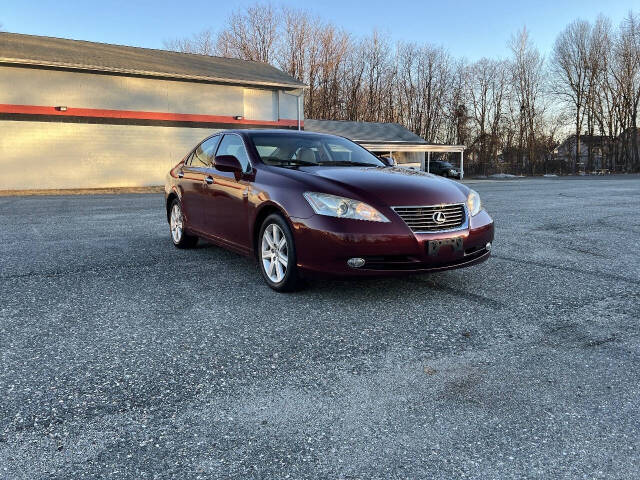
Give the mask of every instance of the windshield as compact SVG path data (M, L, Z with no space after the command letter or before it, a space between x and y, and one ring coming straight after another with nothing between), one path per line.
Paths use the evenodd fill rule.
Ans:
M378 158L360 146L344 138L327 135L318 135L267 133L251 133L250 136L262 161L269 165L292 166L308 165L313 166L371 166L380 167L385 165Z

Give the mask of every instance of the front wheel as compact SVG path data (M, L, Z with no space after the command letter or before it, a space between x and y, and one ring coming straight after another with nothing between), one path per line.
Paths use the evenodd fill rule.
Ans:
M267 284L273 289L280 292L293 291L299 288L301 284L297 267L295 246L291 230L284 218L277 214L272 214L265 219L260 230L258 245L260 269Z

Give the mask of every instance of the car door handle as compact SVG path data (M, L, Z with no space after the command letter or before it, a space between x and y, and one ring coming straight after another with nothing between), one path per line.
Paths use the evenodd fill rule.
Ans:
M210 185L214 183L214 179L210 176L206 176L205 178L205 182Z

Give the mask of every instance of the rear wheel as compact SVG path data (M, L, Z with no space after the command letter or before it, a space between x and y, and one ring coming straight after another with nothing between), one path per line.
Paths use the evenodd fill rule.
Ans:
M174 246L181 249L192 248L198 243L198 237L186 233L185 228L184 217L179 199L174 199L171 205L169 221L171 237Z
M273 289L280 292L293 291L301 286L297 264L295 247L291 230L283 217L277 214L272 214L265 219L260 230L258 245L258 253L261 272L267 284Z

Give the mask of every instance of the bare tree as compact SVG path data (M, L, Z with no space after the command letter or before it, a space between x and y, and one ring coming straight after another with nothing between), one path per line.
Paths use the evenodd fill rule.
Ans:
M255 4L244 9L232 13L228 21L228 27L220 32L218 36L216 48L219 55L267 63L274 62L276 51L276 42L280 28L281 18L278 10L270 4Z
M378 122L383 120L383 112L381 108L385 94L384 89L384 75L388 68L390 52L390 47L385 37L381 35L379 31L374 30L371 36L361 43L361 51L363 55L364 63L364 73L363 80L365 84L364 100L366 107L364 118L365 121L376 121Z
M368 36L356 38L340 27L302 9L261 3L238 9L230 15L223 30L213 33L209 30L184 38L165 41L165 47L174 50L266 62L277 66L308 85L305 95L305 115L310 118L387 122L397 122L431 142L467 144L470 170L486 173L510 162L512 171L531 173L554 168L553 152L561 134L571 128L576 133L577 155L588 145L588 167L593 168L595 160L591 144L583 141L584 135L607 137L603 149L613 169L622 161L626 170L640 170L637 123L640 100L640 19L634 12L629 14L617 30L602 15L595 22L575 21L559 34L553 47L549 70L545 72L545 59L533 44L526 28L516 33L510 41L511 56L510 60L482 59L468 66L463 60L453 58L443 47L401 42L392 45L389 33L375 30ZM561 99L564 109L549 108L552 99Z
M486 175L490 165L497 155L500 145L500 132L504 115L503 108L506 99L508 82L507 75L507 66L505 62L484 58L470 66L466 80L467 96L475 131L473 141L469 147L470 151L477 154L478 160L482 167L482 172Z
M627 170L640 170L640 158L638 135L638 112L640 104L640 18L631 11L621 25L619 33L614 49L614 59L612 72L619 94L620 100L619 105L621 125L622 129L627 129L624 140L625 149L624 154Z
M527 31L525 27L512 38L510 45L513 55L510 67L514 94L513 98L516 103L518 112L518 164L522 170L535 173L536 159L535 153L536 131L536 123L542 118L543 108L541 100L544 85L543 76L544 59L531 41Z
M210 30L206 30L194 34L190 37L169 39L163 41L164 49L186 53L190 53L206 55L216 55L216 47L213 35Z
M316 96L315 101L317 118L328 119L339 117L341 90L340 81L345 64L348 50L351 44L351 38L347 32L331 24L327 24L318 28L316 32L317 38L316 47L310 57L311 65L309 72L313 71L313 76L310 76L310 87L312 81L315 85L314 92Z
M465 86L467 83L468 67L463 60L459 60L452 66L445 111L447 116L446 126L447 130L445 138L445 143L468 145L471 137L470 119L468 104L468 99L465 90Z
M587 88L585 112L586 117L587 133L591 138L602 138L602 135L595 137L597 127L600 134L605 133L599 128L598 121L598 115L595 108L598 104L598 93L602 88L602 81L603 77L606 73L609 50L606 38L609 27L607 19L600 15L590 30L588 42L587 61L588 62L587 75ZM591 172L594 167L594 142L588 144L588 168ZM599 148L604 155L606 146L601 140ZM598 167L602 168L602 164Z
M277 49L277 63L279 67L297 79L304 81L308 72L307 70L308 58L308 48L312 40L314 29L313 25L318 23L318 20L313 18L310 14L305 11L284 7L282 13L282 27L283 31Z
M451 58L442 48L429 45L421 46L411 43L398 45L397 62L397 86L396 91L400 121L415 133L433 141L442 140L449 137L446 126L448 110L449 93L452 82L452 71Z
M575 163L581 154L581 132L588 94L589 68L589 47L591 32L591 25L584 21L574 21L558 36L554 45L551 64L551 70L554 76L554 93L558 95L570 105L574 113L576 146L573 167L575 172Z
M590 55L590 71L588 112L590 129L597 130L601 135L606 136L603 154L608 162L608 168L615 171L618 155L615 139L620 133L620 124L618 114L619 97L614 79L611 74L611 66L613 51L613 35L610 22L606 17L600 16L596 22L592 31Z
M359 41L354 41L345 61L344 72L342 79L343 93L343 118L348 120L359 121L363 120L365 116L365 92L364 93L366 63L365 52L366 48L364 39Z

